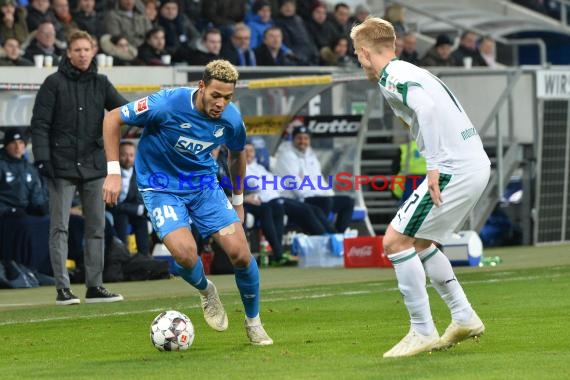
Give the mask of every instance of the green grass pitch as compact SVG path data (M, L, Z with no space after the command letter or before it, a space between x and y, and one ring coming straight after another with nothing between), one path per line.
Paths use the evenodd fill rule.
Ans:
M488 256L500 255L504 262L496 267L455 269L470 300L487 326L486 334L477 342L469 340L449 350L422 354L411 358L383 359L381 355L406 334L409 327L408 318L391 269L323 269L271 268L262 270L262 319L275 344L268 347L255 347L248 344L243 325L243 314L233 276L213 276L229 315L230 328L222 334L209 329L202 318L197 293L180 279L131 283L108 284L109 289L122 293L127 300L119 303L55 307L55 290L51 287L20 290L0 290L0 379L355 379L569 379L570 369L570 246L520 247L485 251ZM175 309L186 313L194 323L196 334L193 346L187 352L158 352L149 341L149 324L164 309ZM447 308L430 286L429 291L433 315L440 334L444 331L450 319ZM84 296L83 286L73 285L76 295Z

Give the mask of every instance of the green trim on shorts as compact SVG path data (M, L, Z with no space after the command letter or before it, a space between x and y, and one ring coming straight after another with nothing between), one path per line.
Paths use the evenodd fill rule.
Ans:
M403 234L409 236L414 237L417 232L420 228L422 224L434 205L428 190L422 199L419 204L406 227ZM440 174L439 179L439 186L440 192L444 190L448 183L450 182L452 175L448 174Z
M438 252L438 248L433 248L435 249L423 258L423 260L421 257L421 262L424 263L432 257Z
M410 254L401 258L395 259L394 260L390 259L390 260L392 263L393 264L398 264L406 261L412 258L416 255L416 252L414 252Z

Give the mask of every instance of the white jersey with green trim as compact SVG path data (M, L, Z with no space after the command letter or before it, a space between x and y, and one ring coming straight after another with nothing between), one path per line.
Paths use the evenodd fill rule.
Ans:
M441 80L426 70L406 62L395 59L388 63L381 72L379 83L380 90L395 114L410 128L411 136L416 140L420 153L425 157L428 170L438 169L442 173L463 173L490 165L490 161L484 149L479 135L456 97Z

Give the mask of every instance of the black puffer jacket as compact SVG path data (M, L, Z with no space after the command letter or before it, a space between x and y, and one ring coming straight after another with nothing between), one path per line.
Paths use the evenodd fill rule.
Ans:
M106 176L106 160L103 147L102 126L105 110L111 110L127 103L127 100L120 95L105 75L98 74L94 61L86 72L81 72L73 67L66 57L61 62L57 72L47 77L37 93L33 110L31 125L34 157L36 161L49 161L54 167L55 177L59 178L89 180Z

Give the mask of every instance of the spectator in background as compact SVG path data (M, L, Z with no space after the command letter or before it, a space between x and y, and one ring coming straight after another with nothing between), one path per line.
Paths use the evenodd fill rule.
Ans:
M320 53L321 59L321 65L330 66L334 66L350 68L357 67L356 61L354 60L352 56L348 54L348 47L349 45L348 38L344 36L338 36L334 38L330 45L322 48Z
M258 67L259 66L294 66L298 64L299 60L290 49L284 46L282 40L283 38L281 29L275 25L265 30L263 43L254 50Z
M451 57L453 42L446 34L441 34L437 36L435 45L427 51L424 57L420 60L419 65L424 66L429 66L450 67L455 65L453 58Z
M198 30L198 31L202 31L205 24L202 15L203 0L192 0L188 1L183 1L179 4L181 8L179 11L187 16Z
M403 46L401 54L399 55L399 59L413 64L418 66L419 59L418 54L416 48L417 44L417 40L415 32L407 32L403 37Z
M243 23L239 23L235 25L230 42L223 45L220 56L236 66L257 66L255 54L250 47L250 38L251 32L248 26Z
M113 36L106 34L101 37L101 49L104 54L109 55L113 57L113 66L126 66L135 65L139 63L137 60L138 52L137 48L130 44L125 36L120 35L116 36Z
M187 44L194 45L200 37L200 33L192 23L190 19L184 14L180 12L180 3L176 0L168 0L160 2L159 15L157 21L158 25L162 27L165 33L166 49L171 55L183 44Z
M283 44L293 51L295 55L299 60L298 65L318 65L318 52L313 40L309 34L302 19L296 13L296 0L282 0L278 15L274 17L275 25L281 28L283 37Z
M147 19L150 21L153 26L157 25L158 17L159 13L158 9L159 5L156 0L145 0L143 1L144 9L144 13ZM161 5L164 2L160 2Z
M138 55L137 57L141 64L151 66L169 66L171 61L163 61L162 57L169 55L165 48L165 35L163 27L154 27L148 31L145 36L145 41L142 45L138 47Z
M297 0L296 13L306 22L310 20L312 11L314 7L320 0ZM276 15L279 11L279 6L282 0L272 0L272 12Z
M258 0L254 2L252 9L253 15L247 23L251 31L250 46L253 49L257 48L263 41L263 36L265 31L268 27L273 26L274 23L271 17L272 13L271 9L270 2L266 0Z
M64 51L56 46L56 34L54 25L50 22L44 22L39 25L34 38L27 47L25 51L24 57L33 62L34 55L47 55L53 57L53 66L58 66L60 59L64 53Z
M247 0L208 0L203 2L202 7L202 14L206 21L209 22L209 27L214 27L219 30L220 30L224 41L230 38L233 27L237 22L244 22L246 9Z
M55 22L55 16L50 8L50 0L30 0L27 9L27 18L26 18L28 30L31 32L37 30L40 25L41 24L47 21L51 22Z
M97 12L95 8L95 0L78 0L77 10L73 14L73 19L79 29L87 31L89 34L98 39L104 34L104 22L103 13Z
M331 23L334 27L337 35L349 37L349 35L351 24L349 23L350 15L350 8L348 4L341 2L335 4L334 11L330 16L329 19Z
M396 35L397 36L402 36L406 34L407 30L405 24L406 13L406 9L402 5L398 4L394 4L387 7L385 11L383 19L389 22L393 25Z
M349 23L351 25L359 24L361 23L371 14L370 9L367 5L363 4L360 4L355 7L354 16L350 18Z
M403 188L400 186L393 186L392 193L394 196L400 200L399 204L403 204L424 179L427 171L426 161L418 149L416 140L408 139L407 142L400 144L397 157L394 157L392 167L392 173L397 173L398 176L405 177L405 182ZM405 123L405 127L409 130L410 126Z
M464 58L470 57L472 61L471 66L487 66L486 62L479 53L477 49L477 36L474 32L466 31L461 34L459 45L455 51L454 50L451 56L454 61L455 66L464 66Z
M189 65L205 65L210 62L219 58L222 44L222 36L220 30L214 28L206 31L201 39L195 48L190 46L188 43L181 45L174 55L174 62L185 63Z
M129 42L131 44L138 47L144 43L145 39L145 34L153 27L151 22L142 11L135 7L135 0L118 0L115 8L108 10L106 14L104 22L105 26L105 32L112 35L125 35Z
M337 36L334 26L327 20L326 4L318 0L315 4L311 13L311 18L307 21L305 23L308 34L311 36L316 47L319 51L325 47L330 47L332 42Z
M66 39L64 27L56 17L50 5L49 0L31 0L27 8L28 12L26 22L27 20L28 29L30 33L37 30L41 24L48 22L53 24L55 31L55 43L57 47L64 50L66 47Z
M57 24L59 23L63 37L66 41L70 32L79 29L77 25L74 21L70 12L68 0L52 0L51 6L55 16Z
M119 161L121 169L122 187L119 196L117 204L106 209L113 215L114 228L118 237L126 244L129 227L130 225L135 236L138 254L150 255L150 250L148 226L148 221L145 212L144 204L136 183L136 177L134 169L134 163L136 151L136 147L134 143L129 141L124 141L120 143L119 152Z
M27 139L23 130L16 128L9 128L4 130L4 146L0 151L0 260L7 261L13 260L29 268L48 275L52 274L49 258L49 251L47 247L49 220L46 216L49 208L46 193L42 186L40 177L35 167L28 162L24 156L26 149Z
M10 37L4 40L3 47L5 56L0 58L0 66L33 66L33 62L21 56L20 44L17 39Z
M26 19L26 10L17 6L16 0L0 0L0 42L4 42L9 38L15 38L21 46L27 39L29 34Z
M492 68L505 67L496 61L495 46L495 42L490 36L485 36L480 39L478 46L478 50L480 55L483 59L488 67Z
M85 222L85 281L87 288L85 303L122 301L123 296L111 293L103 287L105 208L102 191L103 182L106 175L106 161L102 143L102 125L105 109L110 110L125 104L126 100L120 95L105 76L97 73L97 68L93 58L93 44L91 36L86 31L76 31L70 36L67 53L57 71L46 78L36 96L31 122L34 156L40 172L47 180L50 203L50 234L49 243L51 260L57 289L56 305L70 305L80 303L80 299L72 293L66 265L68 254L67 241L71 204L76 188L79 190Z
M354 198L344 195L335 195L333 189L322 189L333 185L326 182L326 178L322 172L321 165L315 153L311 147L311 141L309 131L307 127L303 125L299 125L294 128L292 133L293 137L292 145L289 148L285 147L277 153L275 173L281 177L288 176L293 176L298 184L306 178L308 178L314 186L296 186L296 187L286 181L287 186L295 188L294 190L285 192L284 195L318 207L328 216L332 213L336 215L335 227L337 232L342 233L348 228L351 221L354 207ZM319 187L315 184L323 184Z

